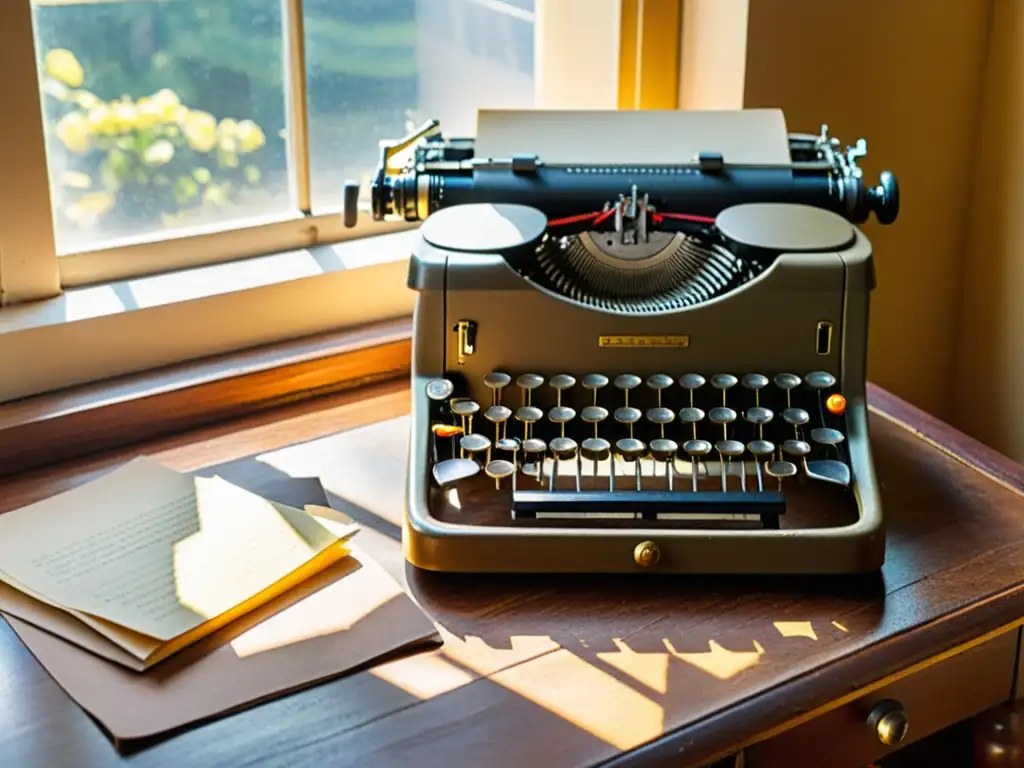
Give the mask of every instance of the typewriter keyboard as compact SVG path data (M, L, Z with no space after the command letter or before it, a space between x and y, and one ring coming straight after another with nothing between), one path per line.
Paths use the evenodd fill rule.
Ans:
M491 372L483 380L483 402L460 396L451 380L438 378L426 386L432 408L433 476L439 486L453 485L481 473L493 480L493 489L512 493L511 516L517 520L593 518L659 520L678 518L753 519L770 528L779 528L779 515L785 514L787 490L810 482L845 487L851 483L844 419L846 403L834 375L824 370L801 374L659 373L643 377L628 373L559 374L547 377L532 373Z

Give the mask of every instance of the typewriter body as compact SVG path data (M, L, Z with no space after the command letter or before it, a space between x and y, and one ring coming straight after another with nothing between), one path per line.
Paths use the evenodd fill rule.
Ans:
M872 247L856 225L874 214L884 225L896 220L897 182L889 172L869 186L855 160L866 152L863 140L845 150L829 134L789 134L778 110L733 112L481 112L475 139L446 139L435 123L383 150L372 192L373 218L422 221L410 262L409 286L417 292L404 543L407 560L424 569L467 572L834 573L876 570L884 560L884 523L869 441L865 381L869 297L874 283Z

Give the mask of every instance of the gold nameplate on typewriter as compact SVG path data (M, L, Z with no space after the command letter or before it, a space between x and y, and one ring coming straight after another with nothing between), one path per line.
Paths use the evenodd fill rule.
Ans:
M471 572L830 573L874 571L884 562L884 526L870 448L865 387L869 298L874 280L872 247L856 225L873 213L883 225L896 220L899 190L888 171L871 187L855 162L866 151L862 141L844 152L829 134L763 136L764 154L741 140L785 125L778 112L734 113L626 113L485 115L487 155L475 160L473 140L447 140L429 123L408 166L395 172L383 162L371 191L375 219L424 219L410 262L409 286L417 292L413 353L412 412L404 537L406 559L425 570ZM650 162L656 136L711 143L686 161ZM583 147L573 134L582 123L594 135L619 137L613 161L600 163L601 147ZM645 138L641 161L620 163L631 132ZM531 125L537 132L547 157L530 154Z
M687 348L691 345L689 335L669 334L660 335L605 335L599 337L598 342L600 347L637 347L660 348Z

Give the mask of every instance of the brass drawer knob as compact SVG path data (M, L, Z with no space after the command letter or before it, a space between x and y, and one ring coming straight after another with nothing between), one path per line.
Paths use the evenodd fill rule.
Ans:
M634 550L634 559L637 564L642 567L651 567L657 564L661 555L660 550L654 542L649 541L645 541L638 544Z
M902 743L907 733L909 726L909 720L907 712L899 702L887 699L877 703L870 713L867 721L868 725L875 733L881 743L888 746L892 746Z

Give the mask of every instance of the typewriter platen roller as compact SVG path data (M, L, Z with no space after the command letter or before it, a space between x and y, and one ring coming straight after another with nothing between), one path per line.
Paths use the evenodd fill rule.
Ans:
M404 536L406 557L418 567L444 571L565 572L816 573L874 571L884 560L884 526L870 450L865 397L865 367L869 297L874 282L871 246L855 224L873 212L883 224L895 220L899 201L895 179L888 172L871 188L856 165L865 143L841 151L830 136L785 135L785 157L746 157L731 165L747 113L689 116L691 121L718 120L727 146L687 146L688 157L653 163L646 145L632 164L627 150L559 155L549 133L536 141L549 154L475 158L473 140L448 141L432 132L411 139L412 161L396 170L385 153L373 194L377 217L424 218L410 264L409 285L418 292L414 340L412 426ZM530 117L510 144L510 152L530 142ZM591 116L605 129L625 119L609 112ZM687 113L670 118L686 138ZM567 130L580 120L577 114L562 120Z

